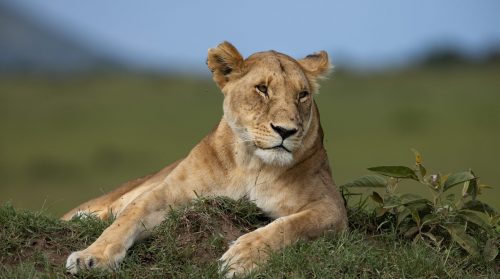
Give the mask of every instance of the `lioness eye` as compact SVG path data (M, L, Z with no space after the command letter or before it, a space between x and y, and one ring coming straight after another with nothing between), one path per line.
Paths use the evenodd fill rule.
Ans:
M301 100L305 98L309 95L309 92L307 91L304 91L300 92L298 98L299 96L300 101Z
M268 93L268 89L266 85L261 85L263 84L256 86L256 89L261 93L267 96L268 95L267 91Z

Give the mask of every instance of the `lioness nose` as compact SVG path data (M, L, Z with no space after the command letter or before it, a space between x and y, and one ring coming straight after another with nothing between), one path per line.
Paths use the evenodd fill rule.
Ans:
M289 137L296 133L297 131L297 129L287 129L280 126L274 126L271 122L271 125L272 129L278 133L282 138L284 140Z

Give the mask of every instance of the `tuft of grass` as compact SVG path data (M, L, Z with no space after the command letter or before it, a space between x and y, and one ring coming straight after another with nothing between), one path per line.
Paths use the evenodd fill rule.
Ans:
M149 276L164 276L168 278L186 277L193 278L211 278L218 277L218 265L217 260L228 248L231 242L235 240L240 236L265 224L269 221L255 205L246 200L240 200L236 201L220 197L215 198L199 198L190 205L181 209L171 211L164 222L154 230L152 237L131 250L130 254L122 266L120 274L127 277L132 270L134 275Z
M422 242L414 244L399 237L391 227L377 227L375 215L350 208L349 212L350 220L350 231L339 235L329 232L315 241L299 243L271 255L269 262L247 277L252 278L462 278L498 278L499 261L488 263L468 256L457 246L451 246L443 251ZM199 198L190 205L170 212L164 222L154 230L150 238L132 247L120 269L110 275L117 278L218 278L218 259L228 247L231 242L241 235L270 222L253 203L246 200L235 201L225 198ZM9 204L0 206L0 278L75 278L65 273L64 264L69 252L81 249L91 244L110 223L93 218L77 218L69 222L60 221L43 213L17 210ZM110 276L107 272L95 271L83 274L84 278Z
M47 276L51 278L65 276L64 262L71 251L79 250L91 244L109 224L109 223L90 217L86 219L76 219L71 222L63 222L47 215L42 212L19 211L9 204L0 205L0 278L31 278Z

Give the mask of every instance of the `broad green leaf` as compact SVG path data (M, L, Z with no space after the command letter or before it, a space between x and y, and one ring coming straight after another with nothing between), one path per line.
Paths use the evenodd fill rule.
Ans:
M401 205L417 204L421 203L425 204L429 204L430 202L429 200L425 199L420 196L415 194L408 193L400 196L400 201Z
M399 197L395 196L389 196L388 198L387 196L384 202L384 208L392 208L397 207L401 205L401 201Z
M421 220L418 210L415 208L409 207L411 214L412 218L420 229L421 226Z
M436 236L433 234L429 232L425 232L427 233L423 233L421 234L427 237L433 241L435 245L439 247L443 239L442 237Z
M410 209L409 209L405 207L400 211L397 217L397 222L396 226L399 226L411 213Z
M446 224L445 227L450 234L453 240L456 242L471 255L476 257L479 256L479 250L475 241L471 236L466 233L463 226L456 224Z
M385 198L384 203L384 208L392 208L402 206L415 209L415 210L419 211L424 210L428 207L431 202L428 200L412 194L406 194L399 197L395 196L390 196Z
M417 226L416 226L409 228L404 234L404 235L406 238L410 238L412 237L419 232L419 227Z
M475 200L477 196L478 192L478 181L477 179L473 179L473 180L468 181L469 186L468 184L467 194L470 196L471 196L472 200Z
M367 169L382 175L397 178L407 178L412 179L418 181L418 178L414 170L405 166L381 166L377 167L372 167Z
M421 219L420 217L421 213L424 217L423 221L427 215L422 212L428 208L428 205L425 203L413 203L415 204L402 205L403 209L401 211L398 215L397 221L396 225L398 226L409 216L411 216L411 218L420 228L423 224Z
M429 207L427 203L413 203L404 205L405 206L412 212L412 215L415 221L417 222L417 220L418 220L419 223L417 224L421 225L420 217L419 219L417 219L415 219L416 218L415 215L420 216L426 216Z
M463 172L455 173L448 176L444 183L444 191L445 191L461 183L472 180L477 178L469 171L465 171Z
M462 207L462 209L466 209L475 211L480 212L486 213L490 215L494 215L496 212L496 210L487 204L482 202L478 200L469 200L471 201L467 201Z
M489 262L495 260L499 252L494 239L488 239L485 245L483 252L483 258L487 261Z
M383 204L384 202L383 198L376 192L374 191L370 197L376 202L380 204Z
M435 214L430 213L430 214L425 215L422 219L422 226L427 225L429 225L439 223L439 216Z
M499 226L497 226L497 230L500 234L500 215L496 215L496 216L491 217L490 222L490 224L497 225Z
M467 221L475 224L482 228L487 232L490 234L493 234L493 229L488 223L475 213L471 211L465 210L460 210L458 214L462 218Z
M420 173L422 178L425 176L427 172L424 166L420 164L418 165Z
M451 205L456 203L456 195L453 193L446 195L444 199L444 201L447 203L445 204Z
M347 183L341 186L342 187L386 187L388 181L384 178L376 175L367 175Z
M401 195L400 196L400 200L401 198L402 202L406 202L419 199L421 199L423 198L419 195L411 193L406 193Z
M375 211L376 217L381 217L389 210L387 209L382 207L379 207L375 208Z
M472 200L475 200L480 191L479 186L479 179L474 179L469 181L468 182L468 189L467 193L470 197L471 195ZM471 174L475 177L476 177L476 174L471 170L470 169Z
M439 188L443 186L445 182L448 178L450 176L449 174L445 175L443 175L439 174L438 177L439 178L438 187Z

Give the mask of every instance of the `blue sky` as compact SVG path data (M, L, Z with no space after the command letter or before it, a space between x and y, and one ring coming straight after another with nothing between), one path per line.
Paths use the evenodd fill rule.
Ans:
M333 61L350 62L362 67L402 63L433 45L450 44L474 53L479 53L494 44L500 45L500 0L483 0L429 0L411 1L397 0L377 1L369 0L337 1L269 1L260 0L250 1L222 0L218 1L116 0L83 0L79 1L57 0L42 1L36 0L0 0L12 2L54 28L74 36L89 46L104 50L114 55L147 65L166 66L173 64L184 63L190 67L203 68L207 49L224 40L232 42L245 56L256 51L273 49L299 57L323 48L329 51Z

